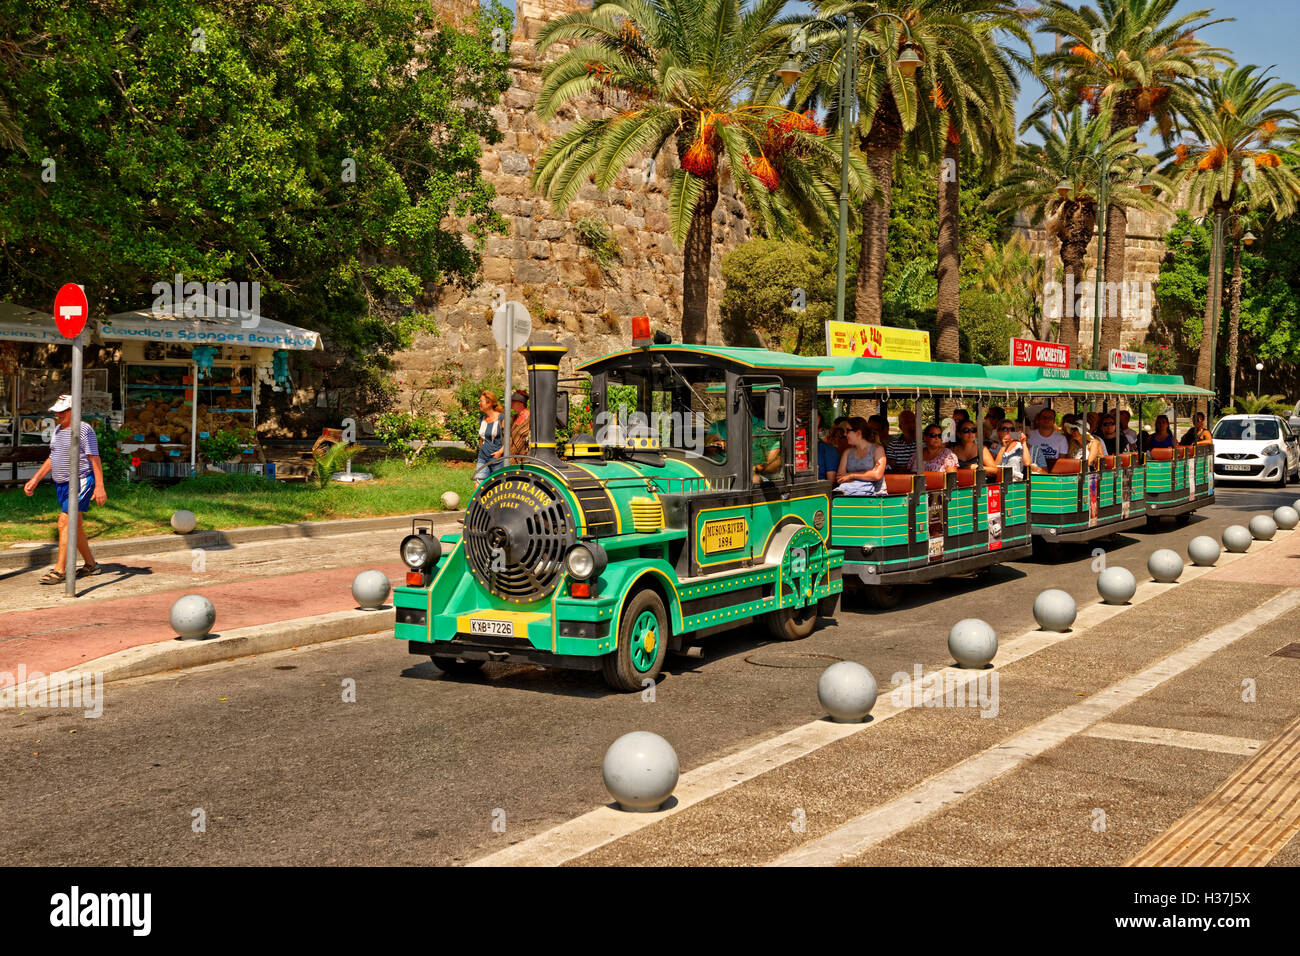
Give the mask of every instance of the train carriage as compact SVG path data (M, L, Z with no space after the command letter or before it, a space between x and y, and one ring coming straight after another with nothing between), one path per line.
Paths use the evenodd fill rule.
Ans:
M988 474L983 467L947 473L925 473L919 455L915 474L886 474L884 495L863 497L837 495L832 499L831 544L845 553L844 572L868 586L867 596L878 606L889 607L897 601L897 586L978 570L1028 555L1032 551L1026 482L1012 480L1011 468ZM937 422L939 402L953 398L975 407L977 423L986 402L1004 402L1015 394L1012 386L988 376L982 366L866 358L832 358L835 369L819 378L819 393L835 401L874 401L883 414L889 401L900 399L934 403L933 417ZM925 417L918 413L914 443L920 448Z
M1154 522L1162 515L1188 515L1213 499L1209 446L1104 455L1092 470L1081 460L1058 458L1048 473L1032 475L1030 483L1031 522L1034 535L1050 543L1086 542ZM1000 366L988 368L988 375L1013 384L1020 392L1018 403L1022 415L1026 402L1039 400L1059 411L1060 404L1069 402L1077 413L1090 407L1117 415L1121 397L1139 409L1133 421L1140 433L1143 425L1141 403L1150 398L1171 398L1176 400L1209 397L1209 391L1184 384L1178 376L1050 368ZM1084 436L1088 433L1086 416L1082 422ZM1176 468L1177 461L1191 463Z

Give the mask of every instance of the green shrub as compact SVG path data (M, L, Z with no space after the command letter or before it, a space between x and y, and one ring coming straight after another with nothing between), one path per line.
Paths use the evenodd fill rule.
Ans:
M238 430L232 431L220 430L199 441L199 451L205 461L214 463L228 461L239 456L242 451L252 443L251 434L246 430Z
M398 411L385 413L375 420L375 434L390 449L400 454L408 467L428 458L434 450L428 443L441 439L442 431L437 422L430 416Z
M127 429L114 429L107 419L94 418L92 422L96 437L103 475L106 483L114 483L126 480L129 474L129 455L120 449L120 443L129 439L132 433Z

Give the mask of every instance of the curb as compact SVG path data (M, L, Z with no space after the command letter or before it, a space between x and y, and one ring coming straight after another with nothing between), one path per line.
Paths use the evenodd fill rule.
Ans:
M91 542L97 558L229 546L259 541L319 537L406 527L417 517L432 518L436 527L444 524L454 526L454 519L464 514L463 509L452 512L439 512L432 514L414 514L248 527L225 530L196 531L186 535L174 534L106 540ZM50 542L27 548L0 552L0 569L36 568L50 562L57 553L57 542Z
M38 679L51 688L65 686L96 673L106 683L225 661L232 659L393 630L396 609L390 605L378 610L348 610L276 623L235 629L198 640L174 639L126 649L78 666L33 679L23 684L24 689Z

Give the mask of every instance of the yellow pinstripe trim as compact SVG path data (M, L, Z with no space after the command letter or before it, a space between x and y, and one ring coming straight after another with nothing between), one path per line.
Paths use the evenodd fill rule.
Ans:
M622 534L621 514L616 496L611 495L606 484L601 486L610 502L611 506L616 518L616 534ZM598 477L588 469L574 462L569 462L570 466L575 468L587 474L594 479Z
M529 364L526 366L528 370L550 370L559 371L559 366L557 365Z
M621 615L627 597L631 592L636 582L646 575L653 573L659 575L672 589L677 611L677 617L684 622L684 615L682 611L680 595L674 583L663 571L657 568L647 568L637 574L628 584L624 591L619 603L613 620L614 638L614 650L618 647L618 637L621 631ZM671 628L673 616L672 610L671 606L667 610L669 617L668 623Z
M698 532L703 527L698 522L699 517L711 511L750 508L750 519L755 505L744 505L721 506L702 510L697 513L697 526L696 545L703 551ZM827 495L804 495L797 498L787 499L787 503L795 501L815 499L828 502ZM711 562L707 564L697 561L698 566L702 569L706 567L743 560L735 557L718 561ZM778 522L783 520L787 517L795 518L808 527L806 522L797 515L789 514L778 520ZM772 536L779 527L774 527L768 536L767 542L770 542ZM823 539L823 545L825 545L825 538L816 528L812 529ZM827 521L830 522L829 504L827 504ZM764 544L764 553L765 555L767 543Z
M464 545L463 535L446 559L431 582L427 590L427 607L426 612L427 632L432 640L432 596L438 582L443 574L450 565L456 554Z
M542 448L553 448L557 447L557 444L553 442L549 443L538 442L533 444L533 447Z

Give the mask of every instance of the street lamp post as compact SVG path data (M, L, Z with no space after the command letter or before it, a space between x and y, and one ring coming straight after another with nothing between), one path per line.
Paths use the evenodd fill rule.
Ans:
M1257 362L1255 367L1257 372L1257 388L1256 395L1258 396L1262 395L1262 371L1264 367L1263 362Z
M844 60L840 77L838 118L841 134L841 163L837 251L837 276L836 321L844 321L846 306L847 231L849 193L848 182L850 139L856 108L857 39L865 26L875 19L883 17L895 19L904 28L906 38L903 49L898 55L896 65L905 78L911 79L922 62L916 52L909 26L901 17L891 13L877 13L858 24L852 14L846 14L843 26L819 18L806 22L794 36L800 37L807 28L816 24L832 27L840 31L843 40ZM792 55L777 73L787 90L804 74L793 55L803 51L792 47Z

